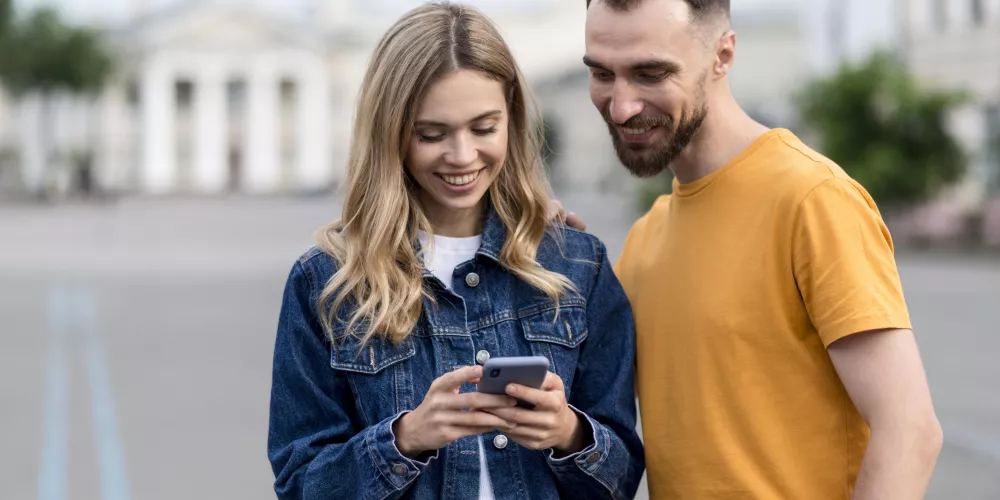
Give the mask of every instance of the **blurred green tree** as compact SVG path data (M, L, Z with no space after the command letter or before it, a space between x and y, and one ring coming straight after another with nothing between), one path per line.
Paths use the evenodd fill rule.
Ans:
M12 17L13 9L12 4L12 0L0 0L0 43L1 43L8 30Z
M11 15L11 0L0 0L0 26L6 18L6 28L0 28L0 80L6 90L16 98L31 93L37 93L40 97L42 117L39 121L39 134L46 160L45 169L49 169L52 158L51 138L54 127L54 117L52 111L52 101L54 94L61 91L81 95L96 95L113 72L113 56L103 45L98 33L89 29L71 26L63 22L55 11L49 8L39 8L23 18Z
M901 63L887 53L879 52L858 64L842 66L836 73L808 84L796 98L803 125L818 135L819 148L868 190L877 203L890 207L898 207L924 199L963 176L966 166L966 159L961 147L947 129L946 121L948 113L967 99L966 93L922 89Z

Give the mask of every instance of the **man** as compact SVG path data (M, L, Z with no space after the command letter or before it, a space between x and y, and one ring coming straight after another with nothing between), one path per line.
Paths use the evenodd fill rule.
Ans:
M863 188L833 162L814 151L785 129L770 130L750 118L734 100L726 79L735 61L736 37L729 27L729 0L588 0L585 64L591 69L591 99L606 121L620 162L638 177L650 177L669 167L675 175L674 194L662 197L632 228L615 269L631 300L636 318L638 391L646 448L650 491L652 499L918 499L926 490L942 441L894 261L892 241L874 202Z

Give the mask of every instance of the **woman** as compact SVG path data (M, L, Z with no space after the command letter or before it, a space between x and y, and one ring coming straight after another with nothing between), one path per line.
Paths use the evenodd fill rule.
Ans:
M603 244L591 236L547 222L548 195L539 162L539 122L530 111L528 90L507 46L489 20L472 8L450 4L428 4L411 11L392 27L377 46L362 86L349 164L349 177L342 219L319 232L319 244L294 263L284 294L274 358L269 450L280 499L478 499L633 498L644 468L643 450L637 434L633 386L634 339L631 309L610 265ZM540 389L511 385L506 396L477 393L475 387L490 356L546 355L551 370ZM513 405L519 399L535 405L532 410Z

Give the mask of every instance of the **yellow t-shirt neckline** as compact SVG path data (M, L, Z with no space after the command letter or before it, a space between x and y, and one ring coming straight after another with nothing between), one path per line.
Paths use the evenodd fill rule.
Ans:
M700 192L712 183L717 179L723 177L728 172L740 164L771 139L776 137L783 133L788 132L785 128L775 128L766 132L754 140L751 145L734 158L715 171L703 177L691 182L682 184L675 177L673 181L673 193L679 197L685 197L692 196Z

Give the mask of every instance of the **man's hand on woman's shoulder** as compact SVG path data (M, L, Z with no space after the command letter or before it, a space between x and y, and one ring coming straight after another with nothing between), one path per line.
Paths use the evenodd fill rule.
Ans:
M586 225L582 219L572 211L567 213L561 203L557 200L552 200L549 205L548 220L556 220L573 228L582 231L586 231Z

